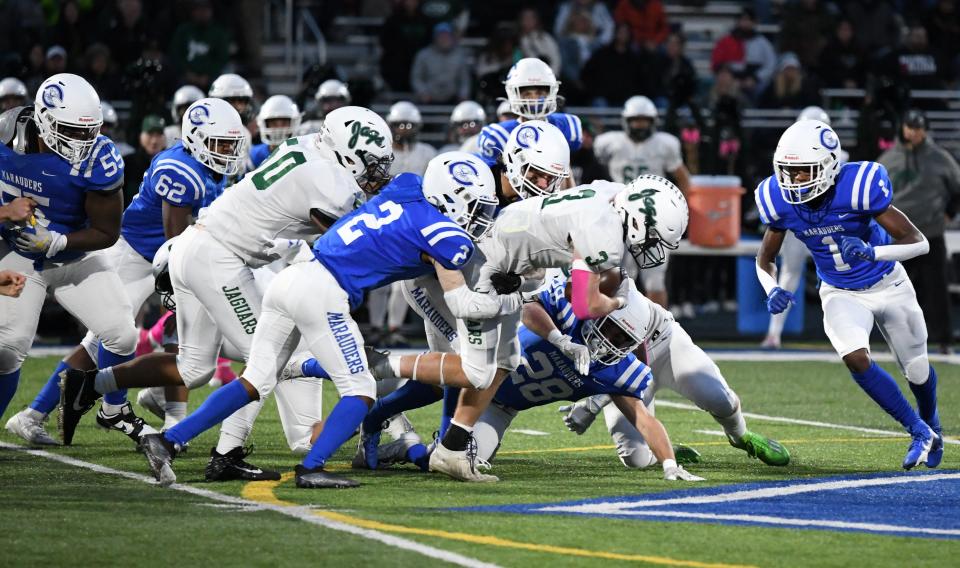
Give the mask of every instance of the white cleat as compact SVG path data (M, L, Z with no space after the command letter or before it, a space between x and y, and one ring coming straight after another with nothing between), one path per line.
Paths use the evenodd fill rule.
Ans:
M279 381L280 381L304 377L302 366L304 362L312 358L312 356L309 351L301 351L292 355L287 363L281 371Z
M476 452L476 443L471 436L466 451L453 451L448 449L441 443L437 444L436 449L430 454L429 465L429 471L443 473L459 481L472 482L496 482L500 480L497 476L481 473L479 468L489 469L490 465L486 461L477 459Z
M161 419L165 419L165 389L162 387L145 388L140 390L137 396L137 404Z
M15 435L23 439L31 445L41 445L56 446L61 444L46 432L44 425L48 416L43 416L37 411L27 408L11 417L7 422L5 426L6 430Z
M403 413L400 413L390 418L384 423L382 431L388 434L392 440L400 440L403 436L409 432L415 432L413 425Z

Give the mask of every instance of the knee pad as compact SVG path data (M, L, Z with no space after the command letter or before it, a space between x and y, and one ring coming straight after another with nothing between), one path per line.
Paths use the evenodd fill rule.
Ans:
M187 388L192 390L208 384L212 378L216 370L216 363L202 363L183 356L182 352L177 357L177 367L184 384Z
M907 379L910 383L919 385L924 383L928 380L930 367L928 358L925 354L909 361L904 364L904 373Z
M106 350L117 355L131 355L135 352L137 344L139 340L139 332L130 319L125 325L107 330L101 338L101 342ZM97 358L95 354L92 358L95 362Z
M96 362L98 359L98 342L96 338L92 333L88 332L81 342L81 346L87 353L91 361Z
M25 349L5 344L0 344L0 374L8 374L20 369L27 356L27 352Z
M334 378L333 381L341 398L349 396L367 397L373 400L377 400L377 382L369 372L364 374L353 375L343 378Z
M481 366L475 364L464 358L460 362L467 379L473 387L478 390L483 390L491 386L496 376L497 367L491 365Z
M631 444L622 446L618 444L617 452L619 458L626 468L644 469L657 463L657 460L650 450L648 446L639 444Z
M701 401L706 408L702 408L712 415L719 418L727 418L731 416L739 410L739 400L734 392L729 389L723 389L709 397L709 400Z

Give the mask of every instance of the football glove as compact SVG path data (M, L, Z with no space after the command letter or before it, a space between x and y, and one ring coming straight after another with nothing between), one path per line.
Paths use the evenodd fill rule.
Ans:
M33 218L30 223L31 227L24 228L20 229L14 243L17 249L24 253L31 254L43 254L48 258L52 258L62 251L66 247L67 241L67 237L59 232L52 231L37 223Z
M296 255L304 241L296 239L271 238L265 235L260 236L266 243L262 251L267 255L272 257L275 256L280 260L289 261L289 259Z
M675 481L679 480L692 482L705 481L705 478L693 474L684 469L683 467L673 462L674 463L665 464L663 469L664 471L664 479L670 481ZM672 462L674 460L665 460L668 462Z
M621 271L621 281L614 295L614 299L618 301L620 308L624 307L627 303L629 296L630 290L635 290L636 286L633 280L629 276L625 276Z
M875 252L873 247L859 238L851 236L840 236L840 250L842 259L846 263L850 263L861 260L871 262L875 262Z
M596 417L611 400L608 395L601 395L586 398L569 405L561 406L558 410L567 414L562 419L569 430L581 436L591 426Z
M509 272L511 273L493 273L490 278L491 279L491 283L498 294L502 295L511 294L519 290L522 284L523 280L521 276L515 273Z
M776 286L770 293L767 299L767 309L770 314L779 314L786 310L795 300L792 293Z
M589 374L591 359L589 349L584 345L578 344L573 342L571 337L560 333L560 337L552 340L551 343L561 351L565 355L574 362L574 365L578 373L585 376Z

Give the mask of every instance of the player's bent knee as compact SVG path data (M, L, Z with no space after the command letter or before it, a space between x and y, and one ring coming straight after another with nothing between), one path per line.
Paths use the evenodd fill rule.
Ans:
M182 381L187 388L192 390L203 386L209 383L213 376L216 370L216 365L204 365L185 360L178 356L177 365Z
M618 456L625 467L635 469L644 469L657 463L657 459L652 453L647 445L636 445L632 444L624 447L618 447Z
M8 374L20 369L27 355L27 350L4 344L0 344L0 374Z
M497 374L497 367L491 366L482 367L469 363L466 359L462 359L462 366L465 376L472 387L478 390L483 390L491 386Z
M377 382L370 373L357 375L350 375L346 377L338 377L333 379L341 398L349 396L365 397L375 402L377 398Z
M101 341L105 349L117 355L130 355L134 353L139 339L139 334L137 329L132 325L126 325L121 328L107 330L102 336ZM91 359L96 360L96 355Z
M850 371L856 373L863 373L869 368L872 363L872 361L867 350L865 349L860 349L844 356L843 361Z
M907 362L904 366L904 372L908 381L913 384L924 384L928 380L930 367L928 358L925 354Z

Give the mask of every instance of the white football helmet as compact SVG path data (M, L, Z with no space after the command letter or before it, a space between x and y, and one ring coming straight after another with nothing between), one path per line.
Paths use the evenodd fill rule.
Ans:
M87 158L97 140L103 120L103 115L99 97L93 87L84 79L76 74L62 73L51 76L41 84L35 96L34 109L39 135L47 147L71 163L78 163Z
M408 101L399 101L391 106L387 116L386 121L390 127L395 142L405 144L412 143L416 138L422 125L422 117L418 108L412 103Z
M450 128L456 135L457 141L461 142L469 136L479 133L486 121L486 114L482 106L478 103L474 101L464 101L455 106L450 116Z
M179 124L182 120L183 115L188 107L195 102L205 97L203 92L198 88L192 85L184 85L176 90L172 99L171 112L173 120L173 124Z
M651 268L663 264L666 257L665 249L676 250L687 227L689 216L688 205L681 191L667 179L654 175L641 175L630 183L616 195L613 202L623 224L627 248L641 268Z
M28 94L25 84L15 77L8 77L0 80L0 111L19 106L24 106L27 104Z
M337 162L354 176L361 188L368 194L375 194L390 178L390 169L394 158L393 151L393 139L389 127L383 119L370 109L354 106L345 106L334 110L326 117L317 137L317 144L331 150Z
M809 106L804 108L798 116L796 121L805 120L817 120L831 126L831 120L829 115L820 106Z
M541 119L557 110L557 96L560 84L549 65L537 58L524 58L515 63L508 73L505 83L505 89L512 112L526 119ZM533 86L547 87L548 91L547 96L534 98L525 98L521 92L524 88Z
M585 320L581 333L592 360L607 366L616 365L643 343L651 319L648 301L635 289L630 289L626 305L597 320Z
M570 176L570 150L566 138L558 128L546 122L538 120L531 120L518 125L512 132L504 148L502 155L505 172L510 183L517 195L525 199L555 192L563 180ZM547 187L540 187L535 180L527 178L533 171L548 178Z
M350 104L351 100L351 96L348 87L341 81L334 79L329 79L320 85L315 95L315 99L320 107L321 115L324 116L336 109Z
M463 228L474 240L478 240L487 233L492 226L495 212L499 202L496 196L494 176L488 166L474 154L464 152L454 151L438 155L429 162L423 177L423 193L426 199L441 212Z
M274 95L267 99L261 107L257 117L258 128L262 140L270 146L277 146L287 139L293 137L300 125L301 119L301 114L295 102L285 95ZM288 126L267 126L267 120L285 119L289 120Z
M113 106L109 103L105 101L101 101L101 107L103 118L103 124L112 127L116 127L118 124L118 116Z
M812 200L826 192L833 186L840 169L841 144L838 137L829 125L818 120L809 119L795 122L781 136L774 154L773 163L774 171L784 199L787 203L800 204Z
M647 96L632 96L625 103L621 113L623 130L633 139L639 141L647 140L653 133L658 115L659 114L655 105ZM629 120L633 118L642 118L650 118L652 125L648 128L630 128Z
M502 100L499 104L497 108L496 114L499 121L509 120L517 118L517 115L512 111L510 100Z
M171 311L175 311L174 292L171 281L168 267L170 252L176 241L179 237L175 236L162 244L154 256L152 264L152 270L155 281L155 290L160 296L163 306Z
M240 114L243 121L246 122L252 118L254 93L248 81L239 75L231 73L221 75L213 81L208 92L208 97L223 99L231 103Z
M216 172L226 175L236 175L239 171L246 153L246 131L240 116L233 106L223 99L215 98L204 98L190 105L184 115L182 122L182 144L197 160Z

